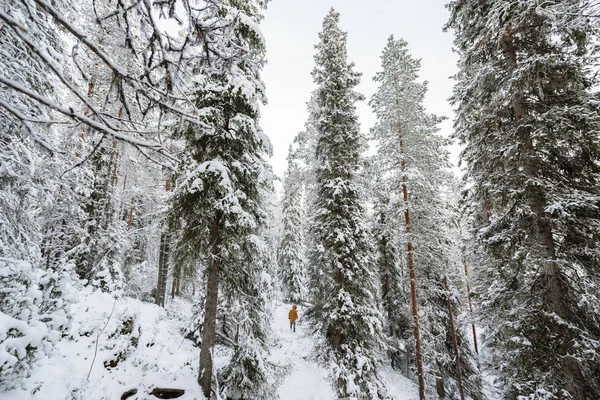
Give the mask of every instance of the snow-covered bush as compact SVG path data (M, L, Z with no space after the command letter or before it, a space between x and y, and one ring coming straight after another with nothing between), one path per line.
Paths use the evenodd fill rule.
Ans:
M67 272L58 273L51 270L34 269L30 263L18 259L0 258L0 391L15 387L19 381L19 377L26 375L33 364L39 359L47 355L69 327L68 294L69 294L70 278Z

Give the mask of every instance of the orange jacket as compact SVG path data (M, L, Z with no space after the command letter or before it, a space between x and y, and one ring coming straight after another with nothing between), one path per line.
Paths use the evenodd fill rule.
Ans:
M296 308L295 304L289 312L288 317L290 321L291 324L295 323L295 322L298 318L298 314L296 310L297 306Z

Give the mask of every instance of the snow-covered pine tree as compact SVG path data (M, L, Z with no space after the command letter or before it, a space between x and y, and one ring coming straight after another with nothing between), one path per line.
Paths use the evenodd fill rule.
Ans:
M303 234L304 221L303 216L303 184L301 180L301 170L290 146L288 153L288 164L284 179L284 190L282 202L282 221L283 229L281 235L281 240L278 251L279 266L281 275L283 292L286 300L291 302L298 303L306 300L307 289L306 284L306 266L304 250L305 250Z
M278 251L281 235L281 224L282 216L280 203L281 202L276 192L273 188L266 191L264 196L265 202L265 210L268 217L266 221L263 235L265 242L266 250L263 255L262 260L264 267L263 277L261 285L261 293L266 296L268 307L272 309L280 299L279 294L281 291L281 279L280 270L278 262Z
M173 210L182 218L181 237L175 250L179 254L176 259L195 257L206 266L206 295L198 381L206 397L210 398L213 389L215 372L213 363L219 290L239 302L239 333L232 360L224 373L227 390L245 399L268 398L275 394L270 385L271 364L267 361L265 305L259 294L264 262L264 247L263 230L266 219L264 193L271 186L272 172L263 157L271 151L269 141L258 125L259 105L265 101L263 84L259 77L265 50L264 41L257 25L261 18L260 7L265 5L261 0L211 2L203 9L204 19L221 21L204 42L205 48L194 61L196 75L194 99L200 123L190 121L182 124L175 134L186 142L181 182L175 192Z
M304 187L304 198L313 198L313 194L315 189L315 173L316 158L317 127L317 95L315 90L311 95L310 99L307 103L308 118L304 125L305 129L297 134L293 143L293 156L300 167L300 179ZM309 202L305 201L305 209Z
M272 399L277 397L277 386L281 383L282 374L273 363L267 360L269 355L270 319L266 312L272 281L268 273L273 257L266 238L262 235L249 235L241 246L239 264L230 266L230 272L223 283L223 292L230 300L229 308L231 321L234 327L232 339L234 343L232 359L220 374L221 395L227 398L247 400L260 399Z
M405 261L402 256L402 239L399 201L394 199L394 192L386 185L375 182L373 186L373 198L374 210L372 231L377 245L377 260L381 289L381 301L385 319L385 332L388 338L388 352L392 367L396 369L404 369L405 376L409 376L409 372L406 366L413 361L412 352L412 330L412 321L410 315L410 302L409 293L406 286L407 278L404 265ZM373 170L371 176L381 172Z
M590 78L596 55L591 50L598 38L598 19L584 17L583 2L576 0L539 2L535 1L509 2L492 0L477 2L459 0L449 4L451 16L447 27L455 31L455 46L461 56L453 100L457 108L455 135L466 145L462 155L470 188L468 202L472 211L470 219L483 264L475 270L476 292L482 305L480 323L486 328L485 341L492 351L493 361L505 380L501 388L503 398L556 399L586 400L600 398L600 304L598 270L600 263L600 164L600 117L598 95L590 90L595 82Z
M359 81L359 74L353 71L354 65L347 61L346 34L339 29L339 14L332 8L325 18L315 58L316 65L312 73L316 84L316 140L315 195L312 214L311 231L313 245L310 251L310 298L312 302L308 315L319 341L317 349L319 359L331 368L331 377L338 396L343 398L374 399L386 398L386 394L378 375L378 367L380 363L379 344L383 338L381 318L377 305L376 275L372 242L364 222L365 212L362 206L357 181L362 163L361 153L365 145L365 137L360 133L354 103L363 97L353 90Z
M52 115L25 96L20 96L0 82L0 393L21 384L35 362L47 356L69 326L68 289L70 278L64 260L59 257L45 257L42 243L46 230L47 214L53 211L53 204L60 191L55 168L62 160L57 151L61 145ZM46 96L53 97L57 94L52 86L46 80L51 72L30 48L20 46L21 28L26 23L39 46L51 48L53 61L59 62L65 44L47 21L37 18L37 13L20 2L16 4L0 4L0 81L11 79L20 87L28 89L34 88ZM57 7L65 6L59 0ZM43 125L37 125L41 122L49 122Z
M426 113L422 104L427 88L426 83L417 82L420 61L410 57L405 40L395 40L392 35L382 53L382 70L373 78L380 86L369 102L378 119L371 133L377 144L377 154L374 158L375 168L382 174L380 191L392 191L397 202L392 206L400 209L403 214L410 212L410 226L407 218L400 218L406 226L406 234L400 234L401 248L409 270L412 256L418 292L419 315L423 365L423 383L420 378L421 397L457 398L463 389L471 397L478 398L481 394L480 381L472 353L462 327L452 326L448 311L456 313L459 305L455 300L448 309L448 290L452 289L453 279L446 284L446 276L456 277L460 271L456 258L452 256L458 246L453 240L450 228L457 213L443 193L444 188L450 189L452 184L446 147L448 140L437 134L440 118ZM457 369L453 337L458 339L460 364ZM398 221L398 214L389 211L389 218ZM415 333L415 341L420 336ZM417 368L419 354L417 348Z

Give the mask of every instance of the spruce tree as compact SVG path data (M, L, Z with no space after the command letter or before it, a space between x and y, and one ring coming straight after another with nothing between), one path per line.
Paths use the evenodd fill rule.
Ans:
M381 303L385 319L385 333L388 339L388 352L392 367L396 369L404 368L405 375L409 377L409 371L405 368L412 360L412 351L408 349L412 346L412 323L410 315L410 300L408 291L406 287L407 277L405 273L405 262L401 248L402 242L400 231L401 223L399 201L395 199L394 193L389 191L389 186L376 182L373 186L374 220L372 229L377 245L377 260L381 291ZM372 174L379 173L374 170Z
M205 266L206 298L204 308L198 381L205 396L209 399L216 384L212 379L216 374L213 363L219 296L231 297L235 304L231 305L239 315L234 356L223 374L227 396L245 399L268 398L275 393L268 378L272 367L266 359L268 352L266 340L268 323L265 323L265 301L260 295L262 277L265 266L264 226L267 216L265 212L265 196L271 185L271 171L264 158L270 151L270 143L258 125L259 105L265 101L263 84L259 76L265 49L257 23L262 19L260 12L261 1L225 1L208 5L204 10L206 19L213 18L228 22L212 32L205 44L208 57L196 64L195 101L201 123L187 123L175 134L186 142L185 163L180 183L174 195L173 211L182 219L181 237L175 250L175 262L194 259Z
M278 252L279 265L282 281L282 288L286 299L291 302L298 303L306 300L307 289L306 284L306 265L304 253L303 222L303 187L301 179L301 170L293 155L291 146L288 155L288 165L284 181L284 190L282 202L282 214L283 230L281 234L281 241Z
M437 133L441 118L426 113L422 104L427 88L426 83L417 82L420 61L412 58L407 49L407 42L390 37L382 55L382 70L373 78L380 85L370 101L378 120L371 133L377 144L377 154L374 158L374 165L381 175L378 191L387 191L396 202L388 207L387 217L406 226L406 233L399 235L402 254L410 271L412 261L416 282L410 282L416 289L420 311L417 319L413 312L415 331L420 321L420 336L415 333L417 364L417 374L419 374L419 352L422 352L423 375L420 380L420 397L464 398L463 391L473 397L479 397L481 388L477 369L463 327L453 323L453 315L461 310L456 299L449 303L450 291L454 300L459 292L455 287L456 278L461 276L457 256L458 244L453 239L452 226L457 215L444 191L452 188L446 145L449 141ZM402 293L395 293L396 297L402 298ZM393 210L400 210L403 216ZM463 287L461 279L458 284Z
M480 324L486 328L484 339L504 380L501 390L503 398L560 399L586 400L600 398L600 341L600 304L598 275L600 262L600 196L600 155L598 94L591 91L593 84L590 68L595 62L594 45L597 39L597 20L583 17L586 13L579 0L536 2L510 2L495 0L476 2L459 0L449 3L451 16L447 27L455 30L455 46L460 54L458 80L452 99L457 108L455 135L465 146L462 156L470 188L467 199L471 226L482 265L474 271L476 293L482 305Z
M313 303L309 311L309 317L320 340L317 349L321 361L332 366L332 381L339 397L350 397L362 399L379 399L386 397L377 372L379 364L378 343L382 338L381 316L377 307L377 291L372 242L364 223L365 213L361 204L360 191L357 183L362 161L361 154L365 144L365 137L360 133L354 103L364 97L353 90L359 81L359 74L355 72L353 64L347 61L346 34L339 29L339 14L332 9L325 18L315 58L316 64L312 74L317 85L315 115L317 137L316 141L315 194L312 216L311 234L313 243L310 253L310 296Z

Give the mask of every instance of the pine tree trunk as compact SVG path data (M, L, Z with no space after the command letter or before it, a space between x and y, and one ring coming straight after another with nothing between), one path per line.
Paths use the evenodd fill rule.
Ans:
M384 275L383 281L382 296L386 304L386 309L389 328L389 336L393 336L394 332L392 323L393 307L392 303L390 299L391 294L390 293L390 283L389 274L387 271Z
M328 331L328 337L331 348L335 351L341 353L342 351L342 347L346 341L345 337L342 332L338 322L335 321L329 324ZM346 383L343 378L339 376L336 383L337 385L337 393L338 397L343 398L347 397L347 387ZM334 281L338 287L343 287L343 276L340 269L336 268L333 272L332 276Z
M111 181L111 185L113 188L114 191L114 187L115 188L118 181L117 171L118 169L118 164L120 156L120 152L115 150L116 152L115 162L113 166Z
M124 177L122 188L122 194L120 197L120 201L118 214L119 218L122 218L124 222L126 213L124 215L123 210L123 206L125 194L126 185L127 181L127 174L125 174Z
M159 248L158 272L158 279L155 294L155 304L160 306L164 306L164 300L163 302L164 294L162 291L162 286L163 288L162 282L163 278L164 258L163 245L164 247L164 234L161 236Z
M206 398L210 400L213 371L213 361L212 354L215 342L216 328L216 319L218 299L218 295L219 275L221 267L220 248L220 216L216 215L214 219L210 234L210 243L212 243L210 251L211 258L208 265L206 297L201 346L199 368L198 382Z
M119 153L117 149L117 143L116 139L113 139L112 148L108 151L110 151L110 157L109 162L107 168L106 178L104 190L105 206L104 211L104 228L107 229L110 221L113 214L113 209L111 203L114 191L114 179L113 174L116 174L118 163Z
M407 260L409 272L412 310L413 324L413 330L415 341L415 346L417 369L417 375L419 387L419 400L425 400L425 386L422 362L422 358L418 312L416 289L416 282L413 258L413 253L412 242L410 236L411 231L409 207L408 202L407 178L405 173L402 178L402 182L403 198L405 206L404 214L405 218L406 232L408 237L407 244ZM404 142L402 138L400 140L400 147L404 152ZM405 162L403 158L401 165L403 173L405 170Z
M88 90L87 95L88 99L91 99L93 95L96 83L96 78L92 77L88 85ZM87 116L90 114L91 110L86 106L84 111L84 115ZM85 136L82 132L81 138L84 139Z
M164 307L166 299L167 282L169 269L170 243L170 233L172 230L172 223L169 221L166 226L165 231L161 233L159 252L159 264L158 279L155 303L163 307ZM170 176L166 178L165 191L169 192L171 188L170 183ZM127 176L125 176L126 181Z
M132 226L134 209L134 197L132 197L131 200L131 205L128 220L128 230L130 230Z
M470 313L473 314L473 310L472 303L468 273L468 268L464 249L462 249L462 255L461 259L464 267L464 272L466 280L466 286ZM478 355L478 348L476 332L475 324L471 323L473 339L474 349Z
M160 241L159 260L159 264L158 279L155 301L156 304L164 307L165 303L168 271L169 247L169 237L168 233L162 233Z
M465 398L462 384L461 361L460 357L458 344L454 322L452 306L451 302L450 295L448 280L447 276L445 276L445 286L447 293L447 304L449 320L450 328L454 351L455 357L455 363L457 384L461 400L465 400Z
M180 267L173 269L173 277L171 291L171 296L173 300L175 297L180 295L180 283L181 271Z
M572 316L567 305L566 290L563 284L557 259L552 226L549 218L545 210L546 196L543 188L538 185L529 185L526 194L526 198L535 216L535 222L539 244L545 258L541 272L543 277L544 287L544 302L551 312L555 313L561 318L568 321ZM585 380L577 361L568 356L569 348L573 341L572 333L569 328L562 325L554 324L546 328L552 330L557 337L563 337L565 345L556 350L561 357L562 365L564 388L572 395L574 400L586 400L582 384ZM530 128L526 126L520 126L519 130L522 147L522 161L523 171L529 179L535 179L538 174L534 158L535 154ZM499 42L510 73L514 72L517 68L517 60L516 51L513 40L512 31L506 31ZM512 106L516 122L526 117L526 99L522 90L518 90L512 97Z

